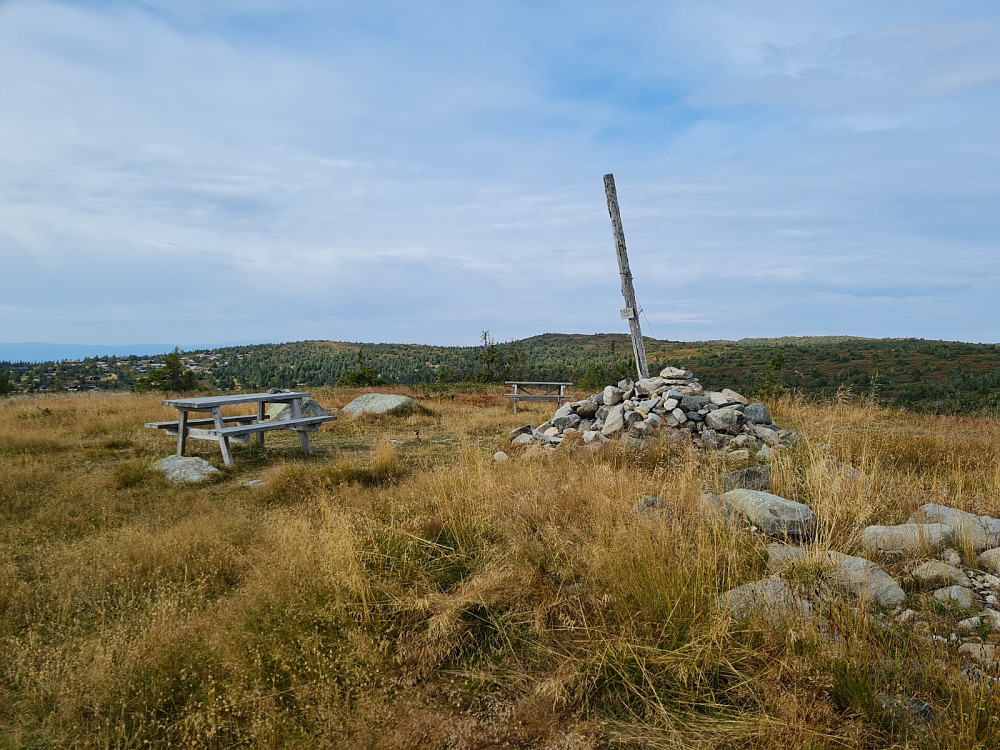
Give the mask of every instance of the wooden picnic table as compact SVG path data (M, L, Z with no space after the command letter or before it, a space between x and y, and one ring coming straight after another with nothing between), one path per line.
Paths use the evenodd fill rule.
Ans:
M513 386L513 393L505 394L509 398L513 398L514 413L517 413L517 405L519 401L544 401L561 403L574 398L571 394L566 394L565 389L571 386L572 382L522 381L505 381L505 384ZM539 390L545 393L531 393ZM519 392L519 388L527 389Z
M164 400L163 405L176 408L180 418L176 421L146 423L144 427L164 430L167 435L177 435L177 455L183 456L188 438L218 441L226 465L234 465L229 441L248 442L251 435L255 434L260 445L264 444L264 432L274 430L292 430L298 432L303 452L312 456L312 450L307 432L325 422L335 420L337 416L329 415L303 418L301 409L302 399L312 395L305 392L267 392ZM268 420L265 409L267 403L289 403L293 418L285 420ZM223 407L255 403L256 409L254 414L224 417L221 412ZM210 418L188 419L191 412L212 414Z

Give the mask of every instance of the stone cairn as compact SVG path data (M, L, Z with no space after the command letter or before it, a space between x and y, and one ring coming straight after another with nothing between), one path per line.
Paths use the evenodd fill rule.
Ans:
M736 454L733 458L748 458L753 451L766 461L774 450L787 447L798 438L798 433L777 427L763 403L750 401L738 393L727 388L720 391L706 391L690 371L668 366L655 377L633 381L627 378L584 400L564 403L548 421L539 426L527 425L514 429L509 438L513 445L540 446L552 450L571 435L581 434L583 443L594 449L614 439L624 439L634 447L646 447L653 436L665 433L673 437L688 439L699 449L722 450Z

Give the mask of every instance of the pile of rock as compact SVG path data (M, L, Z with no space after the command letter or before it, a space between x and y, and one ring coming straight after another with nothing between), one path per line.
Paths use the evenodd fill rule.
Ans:
M633 381L627 378L582 401L564 403L547 422L538 426L526 425L513 431L509 439L516 445L558 446L567 436L580 433L585 444L596 447L616 438L623 438L635 447L645 447L652 436L665 431L676 437L689 438L696 447L737 453L738 457L747 458L753 450L767 459L773 450L787 447L798 438L798 433L777 427L763 403L750 401L733 390L705 391L690 371L668 366L655 377Z

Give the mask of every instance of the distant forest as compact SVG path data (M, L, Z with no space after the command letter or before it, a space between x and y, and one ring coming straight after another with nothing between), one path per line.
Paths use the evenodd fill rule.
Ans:
M788 391L811 397L872 396L884 405L934 413L1000 413L1000 345L904 339L867 339L844 337L821 337L691 342L645 341L652 372L670 364L693 370L707 388L729 387L748 394ZM185 366L196 373L199 387L214 390L255 390L273 387L304 388L335 385L347 375L361 371L375 374L389 384L427 386L467 382L484 383L512 380L573 381L582 396L632 373L630 340L624 334L545 334L518 341L499 343L486 336L479 346L454 347L402 344L374 344L316 341L242 346L183 352ZM120 390L134 387L136 379L162 364L164 357L107 357L37 364L0 362L0 392L43 392L69 390Z

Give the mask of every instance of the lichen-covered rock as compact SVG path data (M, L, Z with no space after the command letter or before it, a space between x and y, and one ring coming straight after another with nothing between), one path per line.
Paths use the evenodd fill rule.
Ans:
M187 457L174 455L160 460L153 464L153 468L163 473L168 482L176 484L201 482L214 474L218 474L219 470L200 457Z
M605 437L611 437L622 431L624 427L624 407L620 404L611 407L605 420L605 424L601 434Z
M737 410L733 409L724 408L712 411L705 415L705 423L709 428L718 432L731 433L735 432L741 423L742 415Z
M954 585L935 590L932 594L933 598L950 608L964 610L971 609L976 606L975 596L971 590L962 586Z
M959 546L970 545L976 553L1000 546L1000 520L984 516L980 517L968 512L929 502L917 509L909 518L909 523L937 523L946 525L952 528L954 542Z
M941 524L924 524L909 523L893 526L872 525L862 530L861 547L865 554L877 554L886 552L913 555L941 549L950 539L951 527Z
M979 567L996 575L1000 575L1000 547L987 550L979 554L977 561Z
M416 407L416 401L410 397L391 394L369 393L358 397L340 410L353 416L368 415L398 414L408 412Z
M806 505L765 492L743 489L736 489L722 494L722 500L744 516L748 521L764 533L776 537L802 541L810 539L815 533L816 521L812 510Z
M286 421L294 418L291 405L290 403L274 403L268 408L267 413L270 419L276 421ZM319 404L314 400L308 397L303 397L300 403L301 417L329 416L329 413ZM307 427L311 431L317 431L320 425L314 425Z
M967 575L959 568L946 562L938 560L930 560L923 563L913 570L911 575L917 584L927 588L955 585L968 587L972 585Z

